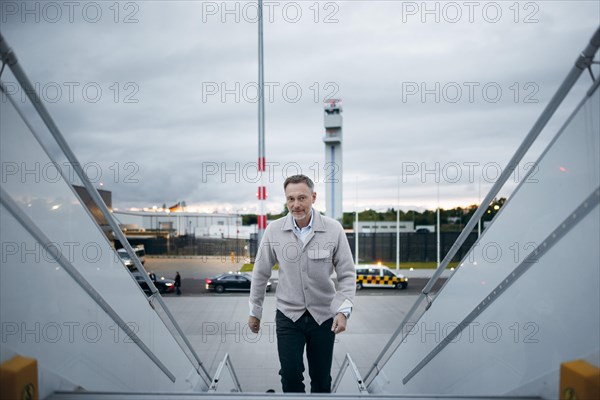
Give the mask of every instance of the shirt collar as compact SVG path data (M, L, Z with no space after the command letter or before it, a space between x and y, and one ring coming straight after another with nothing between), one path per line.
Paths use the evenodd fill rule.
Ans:
M295 230L299 231L304 230L308 230L312 229L313 220L314 214L314 210L311 209L311 217L309 222L307 226L303 228L299 228L294 217L292 216L293 225Z

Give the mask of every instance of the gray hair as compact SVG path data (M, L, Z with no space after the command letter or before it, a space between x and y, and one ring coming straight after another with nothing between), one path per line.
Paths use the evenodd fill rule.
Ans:
M294 175L287 178L284 183L284 190L285 190L288 184L293 183L293 184L300 183L305 183L309 188L312 193L314 190L314 184L312 180L308 177L304 175Z

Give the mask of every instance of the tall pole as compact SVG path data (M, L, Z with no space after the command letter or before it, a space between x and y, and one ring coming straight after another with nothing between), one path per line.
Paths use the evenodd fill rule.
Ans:
M480 205L481 203L481 179L480 177L478 183L479 191L478 195L479 203ZM481 233L481 218L479 218L478 221L478 238L480 237Z
M440 240L440 206L439 181L437 184L437 222L436 226L437 246L437 267L439 267L441 258L440 255L441 255Z
M398 187L397 206L397 210L396 233L396 270L399 271L400 267L400 206L399 208L400 202L400 177L398 177Z
M263 0L258 0L258 53L259 63L258 86L259 87L258 118L258 172L260 176L260 185L258 189L259 210L258 221L258 244L260 244L266 228L267 222L265 210L265 204L267 196L266 188L264 182L264 175L266 164L265 145L264 102L264 76L263 53Z
M356 177L356 195L355 216L355 265L358 266L359 262L359 224L358 203L358 182L357 184L358 179Z
M355 265L358 266L359 262L359 222L358 209L356 209L355 214Z

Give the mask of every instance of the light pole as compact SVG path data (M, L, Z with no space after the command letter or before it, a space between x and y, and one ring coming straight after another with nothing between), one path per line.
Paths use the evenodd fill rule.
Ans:
M358 266L359 262L359 226L358 203L358 179L356 176L355 187L356 196L355 203L355 265Z
M258 89L259 93L258 110L258 170L260 177L260 185L258 190L259 212L257 224L258 228L257 242L257 246L260 244L266 228L266 214L265 205L267 196L264 176L266 163L265 146L265 129L264 82L264 66L263 33L263 0L258 0L258 60L259 64L258 79Z
M399 271L400 267L400 177L398 177L398 185L397 204L396 227L396 271Z
M478 203L481 204L481 178L479 178L478 183ZM481 233L481 218L479 218L478 223L478 238L480 237Z
M439 267L441 258L440 257L441 253L440 242L440 201L439 184L439 180L437 183L437 222L436 226L437 246L437 267Z
M358 209L356 209L355 212L355 265L358 266L359 262L359 222Z

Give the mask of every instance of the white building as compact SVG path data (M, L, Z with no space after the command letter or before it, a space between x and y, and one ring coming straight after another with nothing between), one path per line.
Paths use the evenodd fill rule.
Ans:
M211 232L218 232L219 227L222 227L223 237L235 237L238 230L242 231L242 217L236 214L203 213L183 212L169 212L159 211L155 212L147 211L114 211L113 214L122 227L130 231L165 230L169 230L174 231L176 235L193 235L197 237L206 237L211 236ZM218 236L221 237L220 231ZM245 229L249 227L243 227Z
M359 233L395 233L397 230L396 221L358 221ZM414 232L414 221L400 221L399 226L400 233ZM353 222L353 228L356 232L356 222Z

